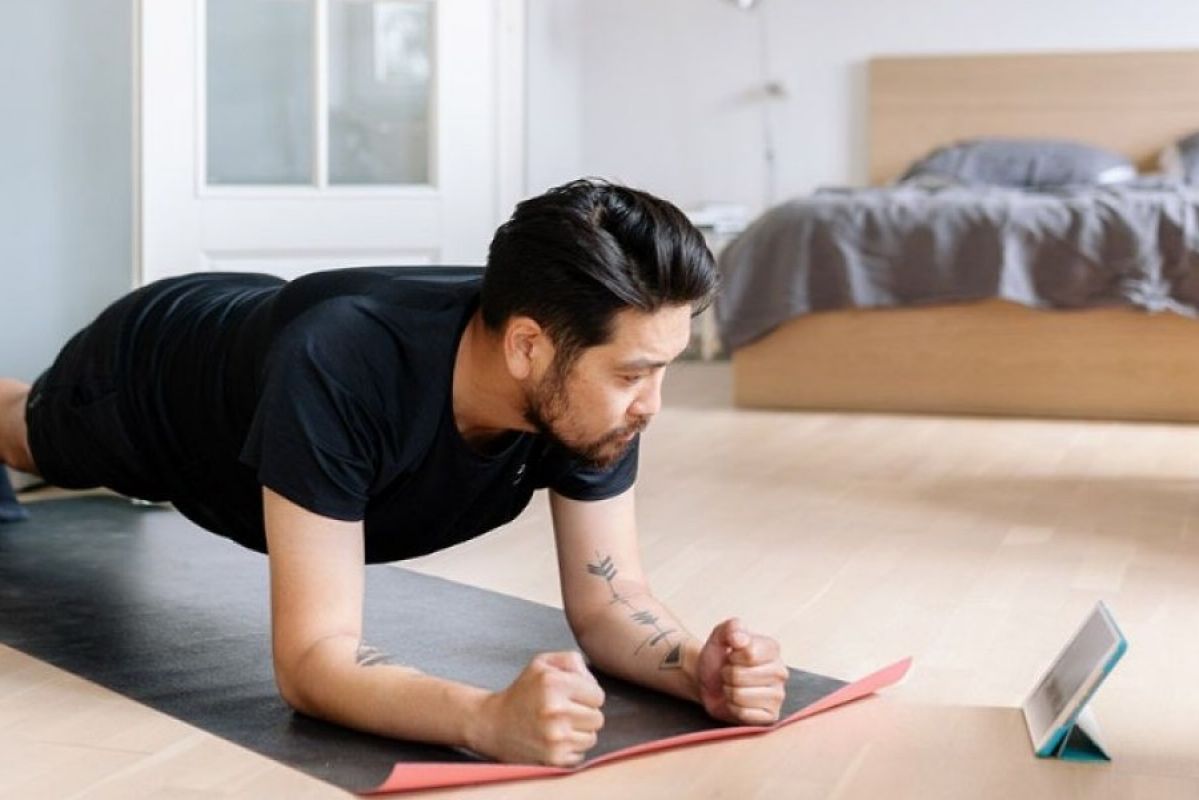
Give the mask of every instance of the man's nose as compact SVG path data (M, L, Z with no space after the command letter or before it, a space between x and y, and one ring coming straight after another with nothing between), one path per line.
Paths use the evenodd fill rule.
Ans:
M633 416L642 417L651 417L657 414L661 407L661 388L662 380L660 372L647 382L645 389L637 397L630 410Z

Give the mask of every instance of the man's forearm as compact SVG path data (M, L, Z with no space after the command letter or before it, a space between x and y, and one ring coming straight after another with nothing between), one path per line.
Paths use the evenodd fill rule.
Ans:
M353 728L385 736L455 746L475 748L482 733L477 727L481 723L480 706L489 693L482 689L423 674L415 669L391 663L385 654L361 645L352 636L326 638L310 648L291 670L294 678L280 682L288 702L304 713Z
M701 645L660 601L655 598L643 584L621 580L618 566L602 553L586 565L589 575L606 583L609 597L605 607L575 622L575 632L581 647L593 664L607 673L690 700L699 699L696 668Z

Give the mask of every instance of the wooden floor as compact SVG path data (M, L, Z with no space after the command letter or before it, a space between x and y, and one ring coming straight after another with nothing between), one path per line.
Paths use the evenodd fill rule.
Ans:
M790 664L850 679L909 654L916 658L907 682L873 698L760 739L707 746L621 763L559 780L436 794L480 798L634 797L889 798L1199 798L1199 426L869 416L733 411L727 364L682 364L668 378L667 406L645 437L638 493L645 559L656 591L698 632L730 613L779 638ZM340 792L0 646L0 797L339 797ZM1079 765L1035 760L1017 707L1038 675L1097 599L1106 599L1130 639L1130 651L1093 704L1114 763ZM499 532L409 567L553 605L559 602L547 508L537 500L518 521Z

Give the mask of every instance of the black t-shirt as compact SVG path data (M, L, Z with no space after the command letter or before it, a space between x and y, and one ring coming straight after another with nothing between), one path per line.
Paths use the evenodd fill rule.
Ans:
M473 538L518 516L536 489L548 487L574 500L596 500L618 495L634 484L639 443L606 471L586 467L537 434L510 431L484 454L467 445L458 432L452 412L452 374L460 336L478 304L479 277L423 279L402 268L368 268L314 273L286 284L266 276L206 273L153 284L129 332L129 373L140 387L127 407L138 448L158 472L177 508L199 524L256 550L265 551L260 487L265 486L316 514L347 521L363 520L368 563L415 557Z

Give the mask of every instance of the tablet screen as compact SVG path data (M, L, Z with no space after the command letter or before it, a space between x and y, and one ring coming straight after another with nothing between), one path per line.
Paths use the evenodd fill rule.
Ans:
M1025 705L1025 711L1029 715L1030 731L1039 744L1051 725L1066 711L1072 700L1083 700L1077 696L1092 675L1096 675L1103 669L1118 643L1118 635L1107 621L1101 606L1089 618L1065 649L1030 696Z

